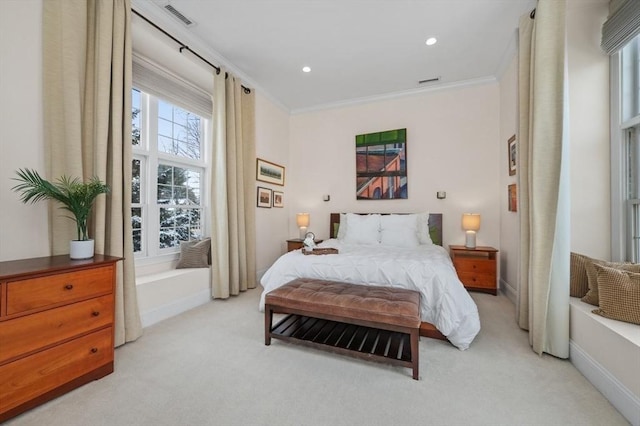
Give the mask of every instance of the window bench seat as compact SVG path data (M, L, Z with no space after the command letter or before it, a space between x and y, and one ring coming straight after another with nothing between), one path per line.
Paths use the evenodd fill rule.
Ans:
M175 269L136 276L136 287L142 326L146 327L211 301L210 278L210 268L187 268L185 269Z
M627 419L633 425L640 426L640 326L620 321L605 318L592 313L594 306L583 302L578 298L570 297L570 359L573 364Z

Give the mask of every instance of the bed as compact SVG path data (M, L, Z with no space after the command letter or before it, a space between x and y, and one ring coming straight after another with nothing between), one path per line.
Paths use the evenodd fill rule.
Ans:
M428 335L435 333L445 336L453 345L462 350L467 349L479 331L480 325L477 307L458 278L448 253L442 246L442 215L425 213L388 215L370 214L332 213L330 217L330 239L323 241L318 247L337 249L339 254L319 255L304 255L301 250L294 250L283 255L266 271L261 280L264 290L260 300L260 310L264 311L264 300L267 293L297 278L313 278L357 284L378 285L411 289L420 292L421 333Z

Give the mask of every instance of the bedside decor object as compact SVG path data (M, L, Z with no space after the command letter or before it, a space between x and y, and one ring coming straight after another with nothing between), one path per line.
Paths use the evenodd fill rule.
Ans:
M256 180L277 185L284 186L285 178L285 168L277 164L258 158L256 166Z
M309 213L298 213L296 217L296 221L298 228L299 226L300 237L303 241L306 237L307 229L310 223L310 217Z
M268 188L257 187L257 207L267 208L271 208L272 202L272 190Z
M517 153L516 136L514 135L508 139L508 155L509 171L509 175L512 176L516 174L517 166Z
M305 251L309 251L313 250L316 246L315 241L315 234L312 232L307 232L303 241L304 252Z
M13 179L21 183L12 188L13 191L20 193L22 203L33 203L43 200L54 200L61 204L61 208L68 211L72 214L71 218L76 222L77 232L77 240L72 240L70 244L70 259L88 259L94 257L94 241L89 239L87 225L94 202L98 195L109 192L109 187L96 176L83 183L79 178L71 178L64 175L52 183L41 177L37 171L28 169L19 169L16 173L19 177Z
M465 213L462 217L462 228L466 231L466 235L465 248L476 248L476 233L480 228L480 214L469 213Z

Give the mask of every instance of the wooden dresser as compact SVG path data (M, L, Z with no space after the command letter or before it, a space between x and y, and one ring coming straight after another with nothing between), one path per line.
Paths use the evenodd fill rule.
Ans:
M497 256L498 250L492 247L484 246L479 246L475 248L467 248L461 245L449 245L450 255L459 278L465 287L469 290L479 291L497 295Z
M116 262L121 258L99 255L87 260L70 260L68 255L0 262L0 422L91 381L100 378L113 372L114 352L114 299Z

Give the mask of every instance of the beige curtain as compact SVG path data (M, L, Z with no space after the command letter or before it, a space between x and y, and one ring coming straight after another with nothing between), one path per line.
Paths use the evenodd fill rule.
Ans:
M239 80L224 71L214 76L213 119L214 135L212 157L211 201L212 205L212 256L211 281L213 298L226 298L256 286L255 229L255 168L256 164L255 147L255 96L253 92L245 93Z
M544 352L567 359L569 346L569 208L567 115L566 107L565 24L565 0L539 0L534 19L528 14L521 18L519 36L519 142L518 146L520 202L520 254L517 320L520 327L529 330L529 339L534 351L540 355Z
M64 175L86 178L97 176L110 186L110 194L98 197L90 227L90 234L95 240L96 252L125 258L117 266L116 293L115 346L137 339L142 331L136 295L130 210L131 194L131 91L131 43L130 0L45 0L43 12L43 47L44 135L47 158L47 176L54 178ZM55 255L68 253L69 241L75 235L72 224L54 208L50 210L51 253Z

